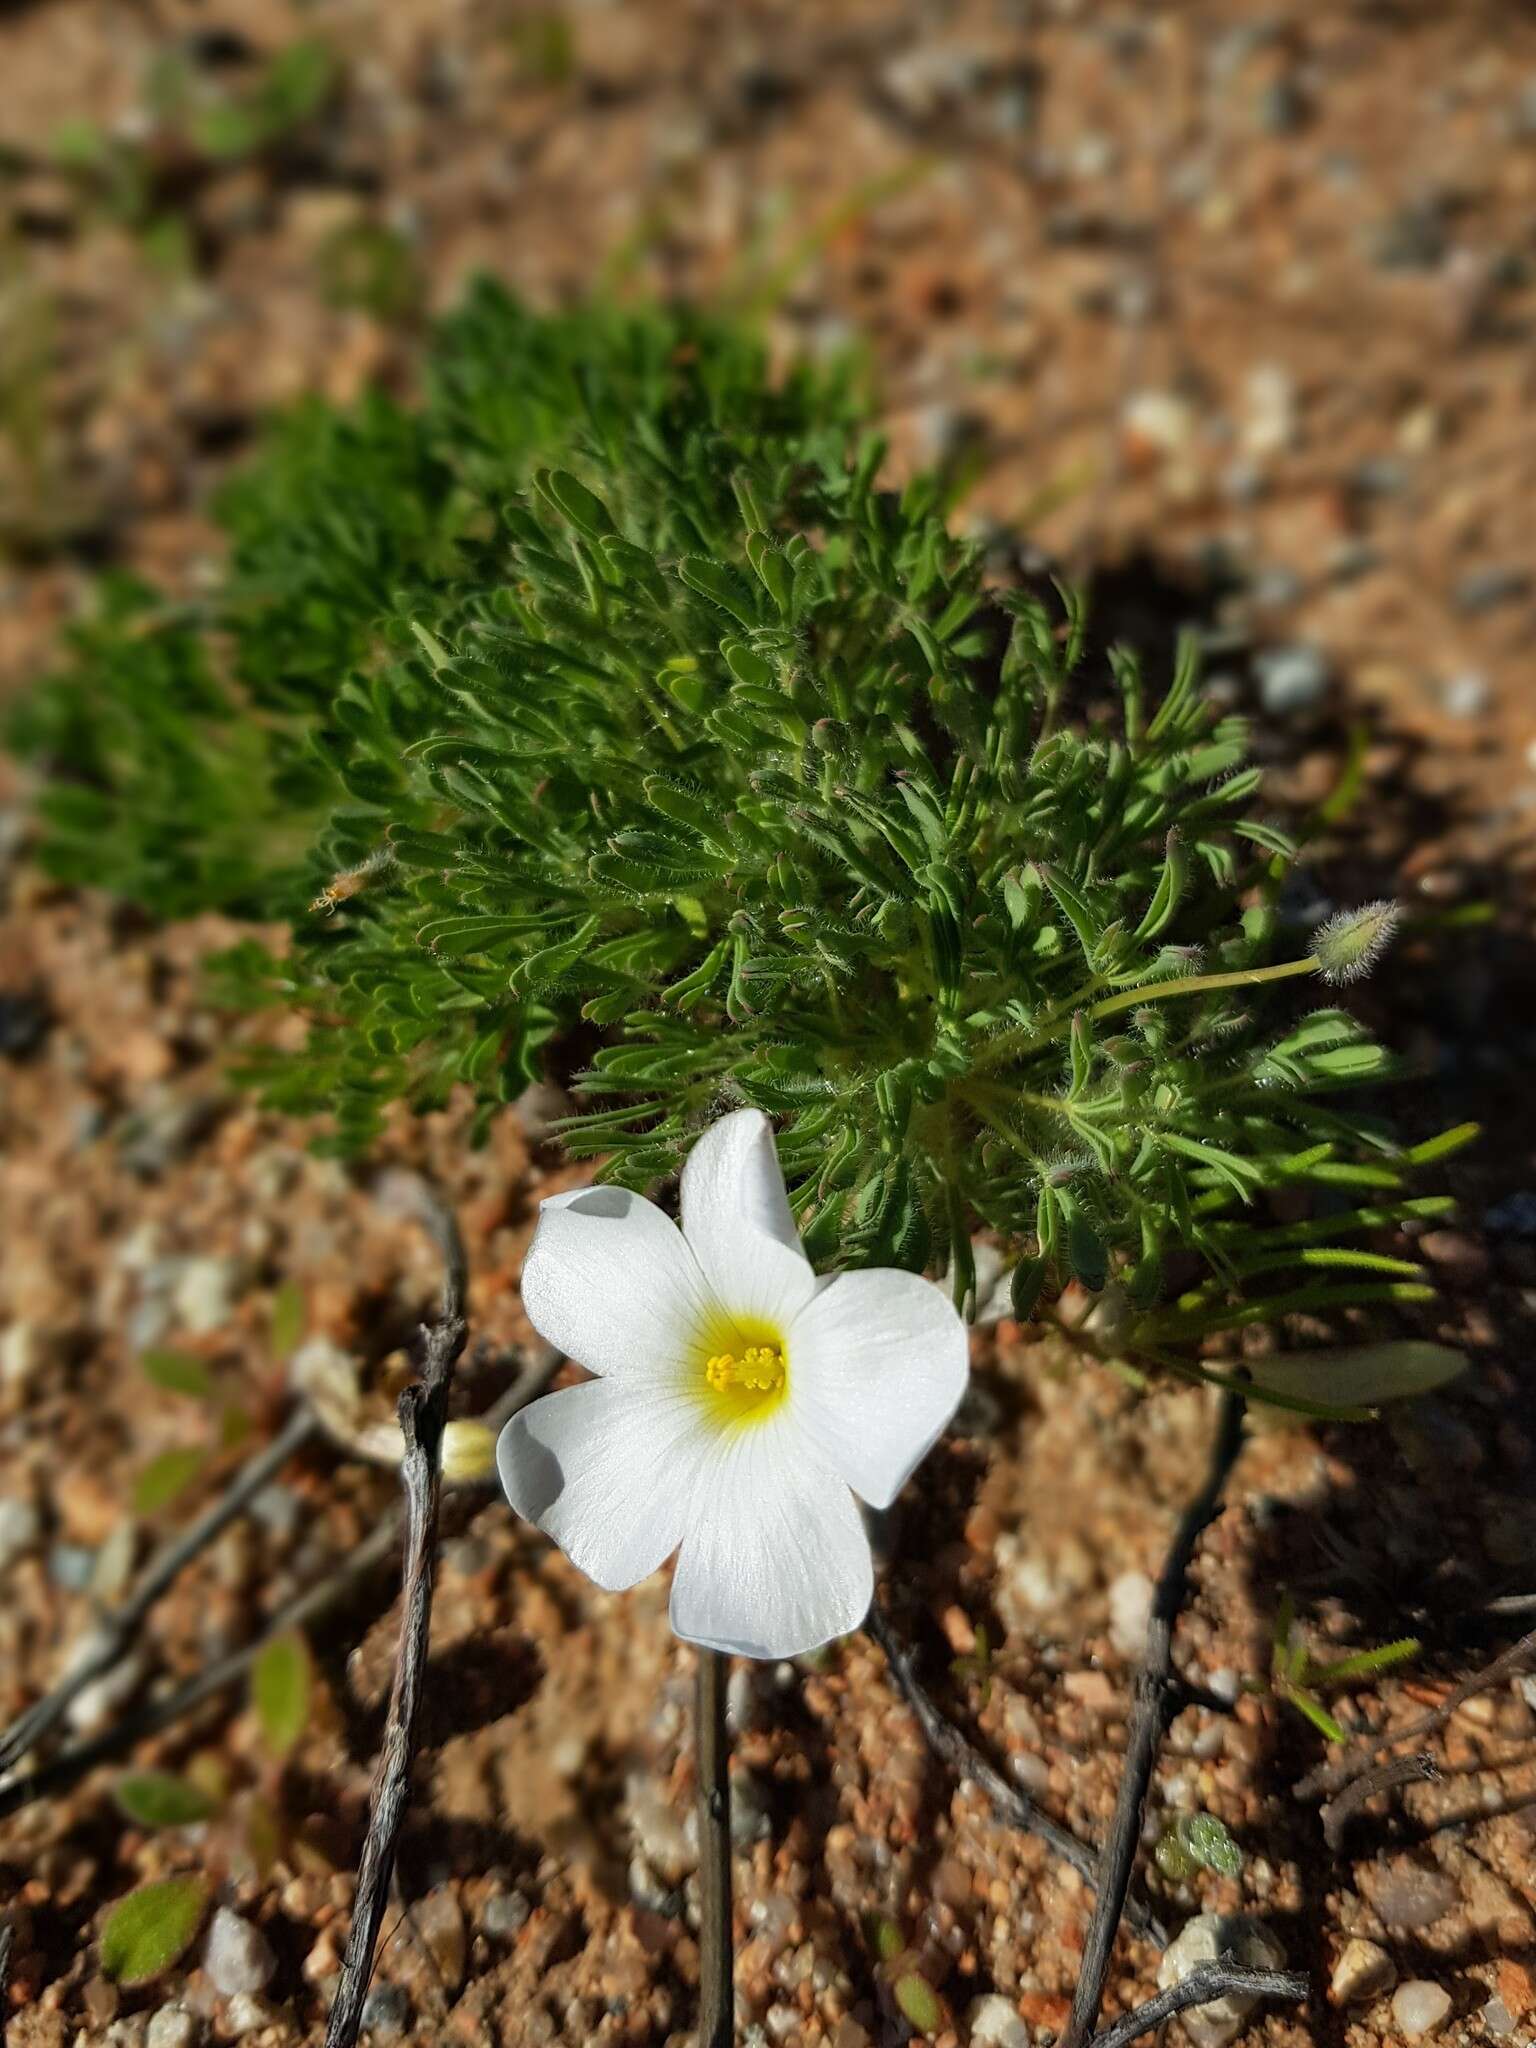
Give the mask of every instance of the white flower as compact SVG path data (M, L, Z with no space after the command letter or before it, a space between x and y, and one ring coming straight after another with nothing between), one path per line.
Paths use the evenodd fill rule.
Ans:
M759 1659L797 1655L859 1626L869 1608L873 1579L870 1547L855 1496L887 1507L954 1413L967 1379L967 1331L944 1292L916 1274L867 1269L818 1280L798 1242L767 1118L747 1109L720 1119L695 1145L681 1177L681 1229L648 1200L613 1187L586 1188L545 1201L522 1276L523 1306L538 1331L599 1377L536 1402L506 1425L497 1448L500 1474L511 1505L547 1533L585 1574L611 1592L634 1586L680 1549L671 1598L671 1625L681 1638Z

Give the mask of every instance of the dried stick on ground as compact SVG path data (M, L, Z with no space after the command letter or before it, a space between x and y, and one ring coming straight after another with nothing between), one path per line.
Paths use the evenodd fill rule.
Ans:
M1336 1794L1371 1769L1375 1759L1400 1744L1417 1742L1443 1728L1461 1705L1523 1671L1527 1665L1536 1664L1536 1630L1532 1630L1490 1663L1459 1683L1438 1707L1403 1729L1371 1736L1336 1760L1322 1764L1297 1783L1293 1791L1302 1800L1322 1794Z
M234 1474L228 1487L187 1528L164 1544L124 1603L96 1619L85 1640L88 1647L47 1694L25 1710L0 1739L0 1775L60 1721L80 1692L121 1660L142 1628L147 1615L185 1567L241 1513L297 1451L319 1434L319 1425L307 1407L296 1411L269 1444Z
M14 1929L10 1922L0 1925L0 2048L5 2048L5 2044L9 2011L9 1981Z
M430 1216L448 1261L440 1320L427 1333L420 1380L402 1393L398 1413L405 1446L401 1471L407 1509L401 1634L382 1747L374 1782L369 1825L359 1869L355 1905L338 1988L327 2025L326 2048L355 2048L372 1970L374 1953L387 1902L398 1841L408 1805L430 1631L441 1485L440 1456L454 1367L465 1341L466 1258L455 1220L434 1199Z
M734 2038L734 1950L730 1818L729 1745L726 1716L728 1659L718 1651L702 1649L698 1652L696 1720L701 1910L699 2048L731 2048Z
M1090 2048L1128 2048L1128 2044L1160 2027L1167 2019L1188 2008L1231 1995L1299 2000L1308 1996L1308 1980L1300 1974L1261 1969L1215 1961L1197 1966L1181 1981L1135 2009L1093 2037Z
M1404 1758L1388 1760L1364 1772L1321 1809L1321 1816L1325 1843L1336 1854L1341 1850L1350 1820L1358 1814L1372 1796L1410 1783L1437 1781L1441 1773L1433 1758L1425 1751Z
M1099 1858L1096 1850L1048 1815L1027 1794L1008 1781L944 1714L915 1677L912 1654L898 1642L878 1606L871 1608L864 1628L884 1653L895 1684L917 1720L926 1741L937 1757L959 1775L972 1779L985 1792L999 1818L1010 1825L1035 1834L1094 1887L1098 1879ZM1128 1920L1161 1946L1167 1936L1148 1908L1136 1899L1127 1899L1124 1909Z
M1186 1596L1188 1572L1200 1537L1218 1512L1226 1482L1242 1446L1245 1402L1241 1393L1227 1392L1222 1397L1215 1443L1203 1487L1181 1517L1154 1592L1143 1664L1136 1683L1125 1762L1115 1809L1100 1865L1097 1899L1090 1922L1071 2014L1057 2048L1086 2048L1099 2016L1112 1950L1127 1897L1157 1752L1177 1699L1178 1687L1172 1671L1173 1631Z
M0 1785L0 1821L30 1804L67 1789L94 1768L124 1755L138 1743L180 1723L205 1702L241 1682L267 1643L277 1636L312 1625L348 1597L358 1582L383 1563L399 1541L402 1514L398 1506L390 1508L363 1540L348 1552L334 1572L299 1594L273 1614L259 1636L97 1734L58 1752L30 1773ZM564 1359L556 1352L541 1352L516 1383L482 1419L493 1431L544 1390Z

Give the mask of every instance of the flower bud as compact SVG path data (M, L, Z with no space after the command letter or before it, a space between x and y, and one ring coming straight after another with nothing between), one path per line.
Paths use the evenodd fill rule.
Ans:
M1401 919L1400 906L1389 900L1379 900L1355 910L1338 913L1321 926L1313 937L1313 953L1324 979L1336 985L1364 978L1370 972L1391 940Z
M451 1485L481 1482L490 1478L495 1470L496 1437L485 1424L474 1421L457 1420L448 1422L443 1432L441 1465L444 1481Z

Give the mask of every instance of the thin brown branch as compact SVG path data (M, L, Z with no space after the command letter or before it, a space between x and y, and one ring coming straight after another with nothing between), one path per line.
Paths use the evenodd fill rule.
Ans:
M368 1832L360 1864L353 1915L338 1988L327 2025L326 2048L355 2048L401 1831L408 1806L429 1641L441 1489L441 1449L455 1365L465 1341L466 1257L452 1213L433 1201L431 1219L448 1261L440 1320L427 1332L420 1379L400 1396L399 1417L405 1448L401 1466L406 1518L402 1627L382 1747L375 1775Z
M729 1746L726 1717L728 1658L717 1650L701 1649L698 1653L696 1721L701 1914L699 2048L730 2048L734 2040L734 1952L730 1817Z
M918 1722L932 1752L958 1775L972 1780L985 1792L997 1816L1007 1824L1037 1835L1057 1855L1077 1871L1091 1887L1097 1884L1099 1860L1096 1850L1046 1813L1028 1794L1008 1781L942 1711L915 1676L912 1653L899 1643L879 1606L874 1606L865 1621L865 1630L884 1653L895 1685ZM1124 1911L1134 1926L1162 1947L1167 1937L1149 1908L1134 1898L1127 1900Z
M162 1546L124 1603L96 1619L85 1639L86 1647L47 1694L25 1710L0 1739L0 1776L58 1723L82 1691L125 1657L151 1610L188 1564L241 1513L297 1451L318 1435L318 1424L308 1408L296 1410L272 1441L234 1474L226 1490L184 1529Z
M8 1920L0 1928L0 2048L5 2048L9 2011L10 1972L14 1937L14 1926Z
M388 1509L365 1538L344 1557L336 1571L300 1593L273 1614L257 1637L98 1734L57 1753L31 1772L0 1785L0 1821L40 1799L66 1790L91 1770L124 1755L136 1745L182 1722L208 1700L239 1684L272 1638L310 1626L343 1602L359 1582L384 1563L399 1540L402 1512L397 1504ZM482 1420L494 1430L543 1392L563 1361L559 1353L544 1350Z
M1408 1757L1388 1760L1362 1773L1321 1809L1321 1816L1325 1841L1335 1854L1341 1850L1349 1824L1371 1797L1409 1783L1437 1781L1442 1773L1428 1752L1419 1752Z
M1465 1702L1496 1687L1536 1661L1536 1630L1530 1631L1497 1658L1456 1685L1440 1705L1405 1728L1369 1737L1334 1761L1322 1763L1294 1786L1295 1795L1302 1799L1336 1794L1371 1768L1375 1759L1401 1744L1422 1742L1424 1737L1439 1732Z
M386 1559L399 1536L400 1515L392 1509L347 1556L338 1571L294 1598L275 1613L258 1637L198 1672L171 1691L91 1737L58 1752L30 1772L0 1785L0 1821L39 1799L65 1791L93 1768L122 1756L139 1743L181 1722L207 1701L242 1681L266 1644L276 1636L310 1625L341 1602L357 1582Z
M1092 2035L1100 2012L1113 1945L1125 1908L1157 1753L1179 1694L1172 1666L1174 1629L1186 1597L1189 1570L1201 1535L1218 1514L1227 1480L1242 1447L1245 1403L1241 1393L1223 1393L1210 1465L1200 1491L1180 1519L1154 1591L1144 1661L1138 1676L1132 1709L1126 1757L1115 1810L1098 1872L1098 1893L1088 1929L1072 2010L1058 2048L1083 2048Z
M1219 1960L1199 1965L1188 1976L1093 2036L1090 2048L1121 2048L1150 2033L1179 2012L1228 1996L1305 2000L1309 1990L1308 1980L1302 1974L1239 1966Z

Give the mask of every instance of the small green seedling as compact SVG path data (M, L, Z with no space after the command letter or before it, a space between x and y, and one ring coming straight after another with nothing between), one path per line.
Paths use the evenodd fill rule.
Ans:
M1282 1700L1300 1713L1330 1741L1341 1744L1349 1740L1348 1732L1325 1707L1319 1695L1320 1691L1379 1674L1414 1658L1422 1647L1418 1638L1405 1637L1372 1649L1327 1662L1315 1660L1301 1636L1290 1594L1285 1595L1280 1604L1273 1636L1271 1673L1267 1684L1252 1684L1249 1689Z
M1223 1823L1212 1814L1178 1815L1159 1838L1154 1849L1154 1859L1165 1877L1176 1883L1186 1882L1202 1868L1230 1878L1238 1875L1242 1866L1241 1850Z

